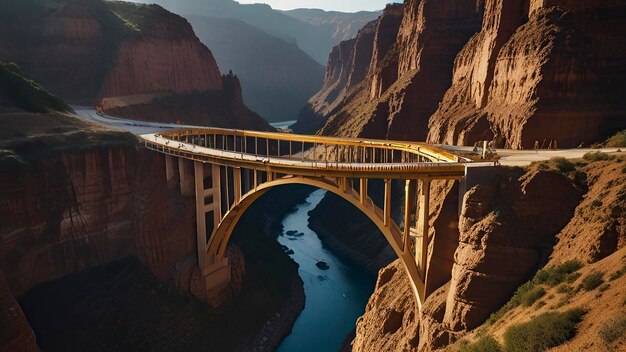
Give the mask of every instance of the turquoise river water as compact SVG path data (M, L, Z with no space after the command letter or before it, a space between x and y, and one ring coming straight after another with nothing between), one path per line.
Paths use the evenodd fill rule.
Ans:
M303 280L306 299L304 310L297 320L291 333L278 348L277 352L334 352L339 349L347 335L354 330L356 321L363 312L375 285L375 277L357 265L344 261L325 248L316 233L308 228L308 213L318 205L325 195L325 191L319 190L309 195L305 202L299 205L283 219L283 232L279 237L279 242L290 250L290 255L299 265L299 274ZM328 269L322 263L327 263Z

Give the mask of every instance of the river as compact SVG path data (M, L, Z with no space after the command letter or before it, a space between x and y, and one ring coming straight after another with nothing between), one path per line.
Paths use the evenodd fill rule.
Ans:
M319 190L309 195L305 202L299 205L282 220L283 232L279 237L279 242L287 248L293 260L299 264L299 274L303 280L306 299L305 308L297 320L290 335L278 347L277 352L333 352L338 350L346 337L355 327L356 320L362 315L368 300L374 288L376 278L357 265L344 261L325 248L316 233L308 228L308 213L318 205L327 191ZM327 271L321 263L322 269L316 265L321 261L328 265Z

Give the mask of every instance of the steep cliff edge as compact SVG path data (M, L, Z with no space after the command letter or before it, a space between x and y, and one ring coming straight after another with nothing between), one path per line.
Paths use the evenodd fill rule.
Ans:
M579 326L580 331L562 350L593 347L602 350L618 346L623 337L608 342L601 339L601 330L612 319L619 319L620 305L624 298L619 288L624 279L623 259L626 242L623 222L625 205L623 178L624 158L619 157L608 161L584 162L576 166L570 162L557 161L533 165L526 170L502 169L491 180L469 190L464 199L449 281L436 289L427 300L421 315L417 316L408 280L398 261L380 271L376 290L369 302L366 312L357 324L357 335L353 343L353 351L400 349L417 351L441 348L466 336L468 341L475 341L489 333L502 342L504 333L513 325L529 321L539 313L565 311L579 306L588 310ZM550 277L558 275L555 267L572 260L580 261L581 271L570 279ZM606 286L594 295L594 288L585 288L584 279L599 271ZM542 266L544 273L535 277L536 287L526 284L519 289ZM603 319L603 312L609 312L610 320ZM454 352L465 345L453 345ZM554 285L545 280L561 280ZM537 295L531 302L529 291Z
M10 0L0 5L3 20L3 28L0 52L6 55L6 59L16 62L37 81L41 82L53 93L72 103L98 105L103 112L147 120L175 122L179 120L198 125L240 126L252 122L249 128L271 130L271 127L223 88L222 77L212 54L199 40L186 20L155 5L141 5L125 2L85 1L67 0L55 2L23 1ZM164 104L174 105L177 109L163 109Z
M303 112L302 119L313 116L318 123L309 125L315 129L325 122L319 133L326 135L371 137L414 140L462 145L471 145L481 140L494 140L498 146L513 148L532 148L537 140L540 144L556 141L557 146L570 148L599 142L626 127L624 96L626 48L619 34L623 24L626 5L623 1L591 2L569 1L490 0L451 2L406 1L400 29L388 35L391 47L376 53L378 42L373 45L374 53L361 54L365 60L374 56L366 79L358 86L344 92L336 102L336 94L327 99L329 83L311 100L309 108ZM333 60L342 47L354 47L349 41L335 49L329 61L329 72L341 71L347 65L345 60Z
M479 29L483 10L481 1L462 1L424 2L408 1L404 4L402 21L396 36L392 36L393 45L384 56L377 52L377 60L373 61L379 67L370 67L368 80L361 89L343 103L341 107L328 116L328 123L318 132L325 135L370 137L413 140L426 140L428 119L436 109L451 81L454 57L474 33Z
M293 126L294 130L301 132L314 132L323 126L327 119L357 94L366 89L369 76L379 67L379 62L385 55L395 40L403 14L403 6L399 4L389 4L378 19L367 24L358 32L356 37L342 42L333 48L329 56L326 68L326 72L323 86L309 101L308 105L302 110L298 118L298 123Z
M623 69L626 58L626 47L620 37L618 28L623 28L625 2L595 2L555 1L551 2L527 1L487 1L482 31L474 36L456 58L453 83L442 101L438 110L430 119L430 142L468 145L483 139L496 141L498 145L514 148L532 148L535 141L556 140L559 147L574 147L599 141L625 127L623 94L626 77Z

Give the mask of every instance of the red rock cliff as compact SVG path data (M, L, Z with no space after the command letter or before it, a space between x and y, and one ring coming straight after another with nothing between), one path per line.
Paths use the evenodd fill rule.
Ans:
M170 279L177 261L194 251L193 201L169 190L164 174L164 163L161 156L145 151L137 153L133 144L126 147L97 148L84 151L63 153L45 160L34 162L28 167L5 169L0 173L0 200L0 266L3 270L14 294L18 297L36 284L55 279L90 267L104 264L131 255L137 255L159 279Z
M431 118L429 141L459 144L472 144L481 139L495 139L499 145L515 148L532 148L535 141L556 140L559 147L574 147L599 141L611 134L626 127L625 107L623 98L625 80L626 46L619 33L624 24L626 1L597 2L561 1L488 1L482 31L473 38L459 54L456 61L453 85L446 94L438 110Z
M454 58L458 52L471 36L479 29L482 15L482 5L480 1L406 1L401 24L393 46L386 54L379 66L371 69L370 88L356 93L329 117L327 123L319 133L330 135L374 137L413 140L425 140L427 133L428 118L436 109L443 95L450 85Z
M466 193L459 222L450 221L455 217L458 200L454 195L458 190L446 184L435 186L431 222L434 241L430 248L437 247L437 255L431 255L431 267L442 264L448 268L447 276L438 272L439 284L433 287L420 315L416 315L415 303L407 278L398 260L380 271L377 287L362 318L357 322L357 336L353 343L353 351L388 350L428 351L443 347L457 340L468 331L480 325L495 311L506 302L518 286L534 273L539 265L546 262L556 235L570 221L581 198L581 191L566 177L556 172L534 169L523 172L503 169ZM546 189L554 190L553 196L547 196Z
M114 64L103 82L101 97L104 110L115 105L113 99L127 96L142 95L157 95L163 93L188 93L221 90L222 85L220 73L212 53L197 38L190 24L183 18L170 13L158 6L143 6L140 11L146 12L143 16L149 17L137 31L120 42ZM124 14L117 6L112 9L117 10Z

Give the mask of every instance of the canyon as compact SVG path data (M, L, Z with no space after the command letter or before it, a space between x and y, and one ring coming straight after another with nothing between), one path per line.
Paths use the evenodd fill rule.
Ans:
M619 1L582 3L577 1L467 1L456 2L406 1L400 14L398 5L389 6L375 24L365 27L355 40L346 41L334 48L329 58L324 86L309 102L309 106L299 117L299 132L317 132L323 135L385 138L471 146L480 140L493 140L495 145L514 149L534 147L536 140L541 146L553 141L559 146L569 148L597 143L625 128L623 93L624 93L626 49L618 33L623 24L624 3ZM356 79L348 79L351 72L367 72L365 77L356 74Z
M248 109L237 72L221 73L217 61L186 20L158 6L96 1L29 1L0 4L0 59L18 63L0 65L0 278L0 327L0 347L18 351L39 351L35 325L28 320L38 301L85 281L102 289L95 277L127 288L137 314L148 311L147 303L158 304L179 328L158 327L160 334L129 339L123 348L216 348L226 350L273 350L290 331L304 304L303 283L294 264L276 240L282 216L311 193L309 188L288 188L271 192L251 207L235 231L229 251L232 283L217 295L207 297L196 258L194 198L182 180L192 168L183 161L174 164L174 179L166 180L165 158L144 148L134 135L76 119L67 104L98 104L102 113L131 118L245 129L273 130L259 115ZM599 333L609 319L620 319L624 304L626 237L626 154L618 152L574 161L556 159L523 167L474 167L464 184L433 180L429 207L430 269L425 279L428 298L420 312L402 264L373 224L354 207L329 193L309 214L309 225L332 251L378 275L377 286L344 349L354 351L429 351L447 347L457 352L489 335L502 344L510 328L534 320L537 315L584 307L577 334L555 350L617 350L626 343L624 334L609 342ZM624 94L626 49L621 37L626 8L625 1L519 0L408 0L401 4L389 4L375 21L360 19L358 32L341 24L353 38L339 30L333 40L345 39L330 51L323 86L303 109L294 130L331 136L415 140L466 146L486 139L515 150L554 141L562 148L598 143L626 127ZM577 268L555 286L539 279L552 269L573 263ZM514 303L525 299L526 289L542 292L534 302ZM595 288L586 288L586 280L594 274L604 280ZM370 197L383 198L382 184L372 184ZM89 349L89 343L79 339L66 342L80 349ZM395 209L401 209L402 198L393 199ZM402 213L390 214L400 224ZM293 17L313 16L303 11ZM326 23L312 17L307 22Z

